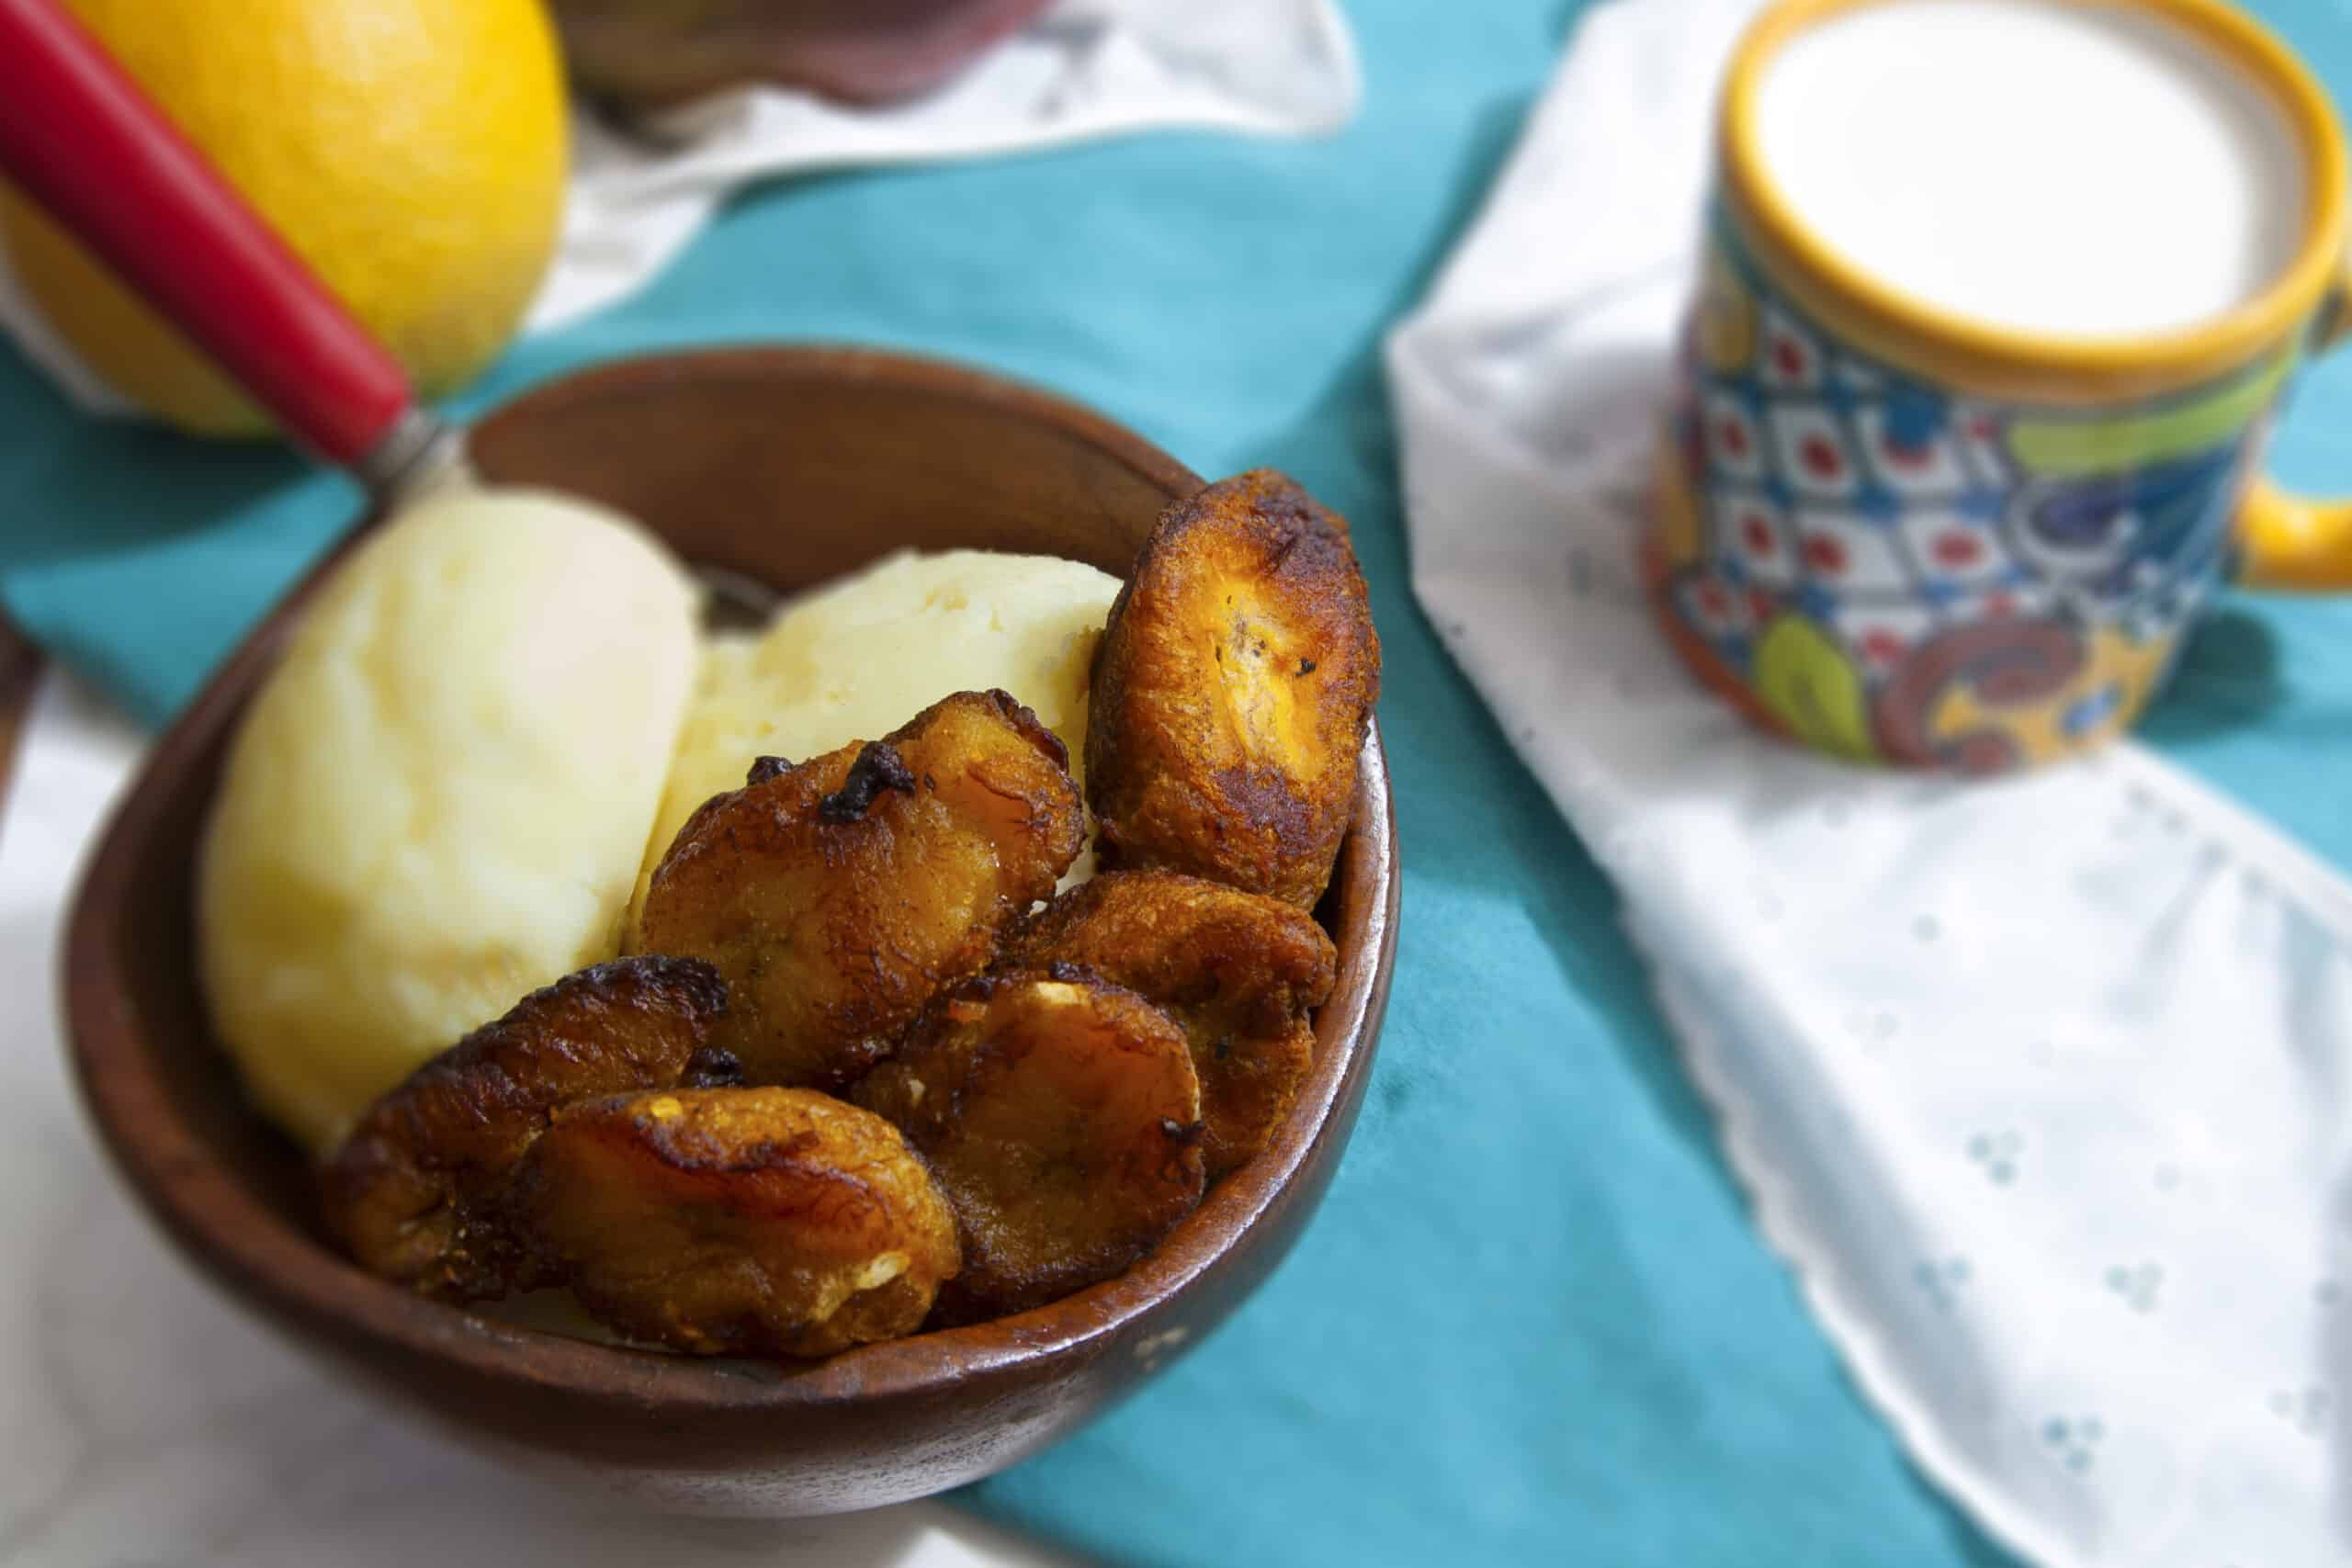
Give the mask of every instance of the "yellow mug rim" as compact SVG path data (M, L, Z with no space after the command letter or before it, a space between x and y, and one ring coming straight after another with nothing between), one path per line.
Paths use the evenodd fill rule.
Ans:
M1966 382L2020 388L2150 391L2185 385L2233 369L2285 341L2317 310L2346 261L2348 160L2343 134L2327 95L2296 54L2264 25L2222 0L2056 0L2061 3L2155 15L2211 45L2274 103L2304 152L2306 230L2294 257L2258 294L2221 314L2183 328L2128 336L2056 334L2010 329L1942 309L1854 265L1800 218L1762 157L1755 121L1761 81L1778 51L1804 28L1844 11L1903 0L1780 0L1751 23L1736 46L1722 90L1719 123L1721 165L1736 220L1749 242L1813 277L1838 314L1859 313L1871 339L1897 345L1899 355Z

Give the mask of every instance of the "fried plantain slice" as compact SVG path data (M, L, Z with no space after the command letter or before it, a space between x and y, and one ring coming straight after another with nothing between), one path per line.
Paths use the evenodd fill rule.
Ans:
M548 1273L569 1283L583 1306L603 1324L631 1337L693 1353L815 1357L914 1331L929 1313L941 1282L956 1272L959 1258L954 1218L940 1193L890 1122L812 1089L718 1088L616 1096L567 1106L532 1150L513 1188L515 1223Z
M1006 962L1043 969L1057 964L1076 964L1161 1007L1184 1030L1201 1088L1205 1171L1212 1180L1251 1157L1288 1111L1312 1065L1314 1038L1307 1014L1328 998L1336 978L1336 953L1330 940L1313 919L1294 905L1169 871L1108 873L1065 893L1029 919L1007 945Z
M944 1323L974 1322L1028 1309L1116 1274L1149 1250L1200 1199L1204 1182L1198 1142L1200 1093L1182 1034L1164 1013L1133 993L1094 979L1060 980L1030 972L974 978L942 997L919 1021L904 1050L855 1086L852 1099L895 1122L927 1163L956 1216L966 1268L942 1292L938 1316Z
M711 965L692 960L641 955L595 965L526 997L503 1016L468 1035L377 1100L323 1168L322 1185L325 1223L364 1267L424 1293L459 1301L492 1297L539 1283L507 1232L499 1200L514 1169L559 1106L582 1098L674 1084L696 1062L727 1003L726 987Z
M1311 908L1326 886L1352 809L1356 765L1380 682L1380 647L1345 523L1283 475L1261 469L1214 484L1163 512L1111 612L1097 660L1085 757L1090 801L1101 822L1099 857L1104 869L1170 868Z
M707 802L686 824L653 874L637 941L640 949L704 958L716 965L730 986L730 1010L713 1039L738 1057L748 1083L836 1089L854 1079L884 1054L941 986L983 968L995 957L1001 931L1051 892L1084 842L1084 814L1060 741L1007 694L959 694L930 707L882 741L850 746L796 767L754 763L747 786Z

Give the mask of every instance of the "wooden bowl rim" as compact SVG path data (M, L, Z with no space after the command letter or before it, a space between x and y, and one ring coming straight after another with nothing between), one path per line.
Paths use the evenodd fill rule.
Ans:
M616 1347L504 1323L418 1297L359 1269L254 1194L187 1122L142 1058L113 933L119 926L143 847L168 811L170 789L247 700L292 618L341 555L341 547L271 610L158 743L113 811L76 893L63 958L67 1047L85 1105L105 1145L141 1201L178 1246L238 1292L260 1300L347 1349L439 1362L522 1394L557 1392L592 1404L665 1416L931 1399L994 1381L1024 1382L1085 1363L1151 1322L1290 1201L1318 1199L1320 1183L1296 1181L1335 1122L1344 1138L1373 1054L1393 971L1399 897L1390 783L1375 720L1360 760L1356 802L1341 859L1350 885L1363 889L1352 928L1335 934L1341 957L1336 987L1317 1019L1317 1057L1308 1083L1268 1147L1213 1188L1202 1205L1144 1259L1118 1277L1019 1315L875 1344L808 1364L696 1358ZM862 348L780 345L695 350L612 362L542 384L492 418L515 417L682 376L867 381L910 394L982 403L1057 426L1179 497L1204 482L1172 457L1132 432L1057 396L961 365Z

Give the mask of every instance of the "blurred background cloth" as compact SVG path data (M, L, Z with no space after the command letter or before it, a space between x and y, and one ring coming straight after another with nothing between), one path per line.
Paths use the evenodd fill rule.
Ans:
M1858 767L1764 736L1688 676L1657 631L1634 565L1677 334L1693 289L1719 66L1759 0L1640 0L1589 17L1471 235L1388 347L1417 597L1585 843L1608 870L1762 1233L1794 1269L1811 1309L1916 1461L2007 1543L2049 1565L2322 1568L2352 1555L2335 1504L2348 1451L2335 1411L2352 1324L2352 1239L2340 1209L2352 1161L2352 884L2143 746L2129 741L2086 762L1987 783ZM2218 728L2267 723L2260 695L2210 683L2207 644L2165 714ZM2352 673L2340 656L2296 676L2340 686Z
M1362 90L1351 39L1333 0L1060 0L938 91L888 107L857 107L776 85L738 88L617 128L583 105L571 114L571 175L560 246L524 327L527 333L560 326L613 304L639 289L707 225L731 191L783 175L989 156L1157 129L1193 127L1277 136L1335 131L1355 112ZM126 412L126 403L89 372L10 281L0 247L0 327L83 408Z
M1619 899L1413 602L1380 346L1482 200L1583 7L1573 0L1350 0L1366 81L1363 113L1329 140L1267 141L1175 132L1035 156L786 182L737 200L647 288L615 309L525 341L459 406L476 410L561 370L637 351L748 337L852 338L984 363L1101 406L1207 474L1275 463L1351 518L1386 649L1383 719L1396 784L1406 889L1396 989L1361 1125L1323 1210L1287 1264L1220 1330L1085 1435L957 1500L1094 1557L1155 1564L1590 1562L1613 1564L1994 1565L2012 1561L1922 1479L1857 1392L1752 1221L1619 921ZM100 1174L42 1036L10 1040L17 1113L0 1188L0 1331L89 1316L107 1337L72 1358L21 1341L0 1384L0 1536L28 1562L107 1562L169 1540L174 1561L258 1563L449 1557L637 1562L651 1549L684 1568L786 1554L812 1536L632 1520L595 1499L560 1504L431 1440L385 1427L199 1291L153 1288L177 1269ZM210 660L354 514L356 491L282 453L223 448L76 414L28 364L0 356L0 592L48 646L160 717L199 684ZM2153 746L2342 863L2352 860L2352 826L2328 781L2352 776L2352 611L2241 596L2200 638L2147 733ZM2352 370L2321 366L2276 443L2289 481L2352 486L2337 433L2352 424ZM2263 7L2339 88L2352 87L2352 37L2324 0L2274 0ZM48 973L40 930L17 918L0 934L23 985ZM125 1433L106 1464L78 1464L80 1428ZM1599 219L1551 244L1606 243Z

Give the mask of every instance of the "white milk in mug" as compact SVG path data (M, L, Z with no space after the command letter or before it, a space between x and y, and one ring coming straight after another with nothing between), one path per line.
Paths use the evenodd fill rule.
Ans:
M2005 329L2066 335L2128 336L2190 326L2246 302L2285 270L2304 233L2304 162L2276 103L2224 56L2159 15L2132 8L2036 0L1891 0L1831 16L1792 38L1760 79L1756 122L1761 158L1799 217L1855 265L1932 306Z
M2154 699L2214 591L2233 578L2277 586L2352 588L2352 505L2297 498L2259 479L2266 436L2301 363L2346 330L2352 164L2328 95L2280 39L2224 0L1772 0L1736 46L1724 77L1704 254L1655 465L1643 572L1666 639L1702 680L1763 729L1859 762L1984 774L2071 758L2116 739Z

